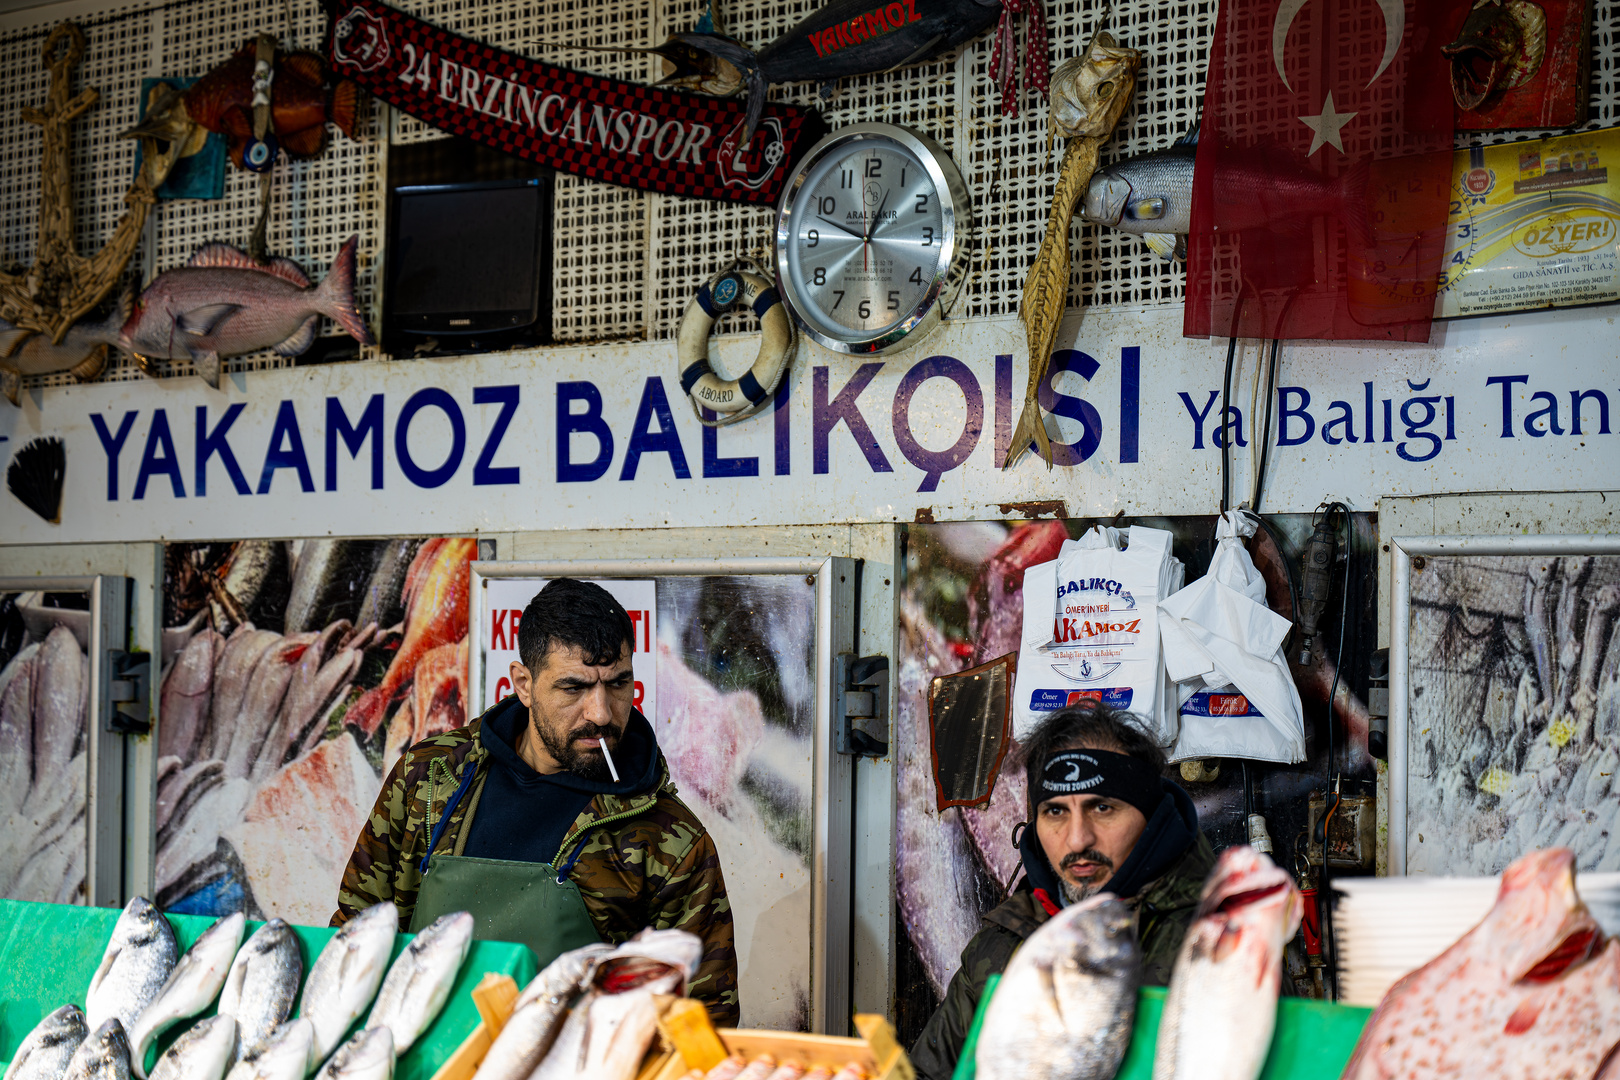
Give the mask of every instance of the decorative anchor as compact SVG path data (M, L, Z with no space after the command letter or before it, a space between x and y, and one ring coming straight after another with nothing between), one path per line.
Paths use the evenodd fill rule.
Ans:
M45 108L23 107L22 119L42 127L41 206L38 250L33 266L19 275L0 273L0 316L20 328L51 336L53 344L61 344L71 325L90 311L113 289L133 254L157 188L172 169L184 140L173 142L161 153L155 140L145 140L142 169L124 197L127 208L108 244L92 256L80 256L74 246L69 125L99 100L99 91L88 88L71 97L72 70L81 62L85 48L85 35L76 24L65 21L52 30L41 51L52 81Z

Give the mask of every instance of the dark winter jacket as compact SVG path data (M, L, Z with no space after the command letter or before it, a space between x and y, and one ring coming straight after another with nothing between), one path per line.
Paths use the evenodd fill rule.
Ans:
M960 968L950 982L945 997L912 1048L911 1057L919 1080L950 1080L988 978L1004 971L1016 949L1050 917L1026 879L1013 894L983 917L981 930L972 938L962 953ZM1136 914L1138 938L1143 955L1142 982L1148 985L1167 985L1179 948L1194 916L1203 884L1216 861L1208 839L1199 831L1195 842L1161 875L1124 902Z

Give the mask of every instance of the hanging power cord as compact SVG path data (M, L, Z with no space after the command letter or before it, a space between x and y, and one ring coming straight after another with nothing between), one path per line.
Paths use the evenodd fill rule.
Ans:
M1324 810L1318 826L1319 834L1311 838L1319 847L1321 860L1320 891L1330 899L1330 868L1328 860L1328 825L1338 808L1341 794L1335 783L1334 703L1343 667L1345 641L1352 602L1350 594L1350 572L1354 557L1354 522L1348 507L1342 502L1334 501L1320 506L1317 523L1322 523L1337 512L1344 525L1344 569L1342 578L1340 627L1335 657L1335 671L1327 701L1326 731L1327 735ZM1333 926L1332 906L1331 899L1323 905L1323 936L1329 998L1336 1001L1338 997L1336 939Z
M1269 454L1270 434L1276 390L1277 376L1280 359L1281 338L1273 338L1271 344L1264 408L1264 419L1257 436L1261 442L1258 472L1254 480L1252 508L1257 517L1260 512L1263 498Z

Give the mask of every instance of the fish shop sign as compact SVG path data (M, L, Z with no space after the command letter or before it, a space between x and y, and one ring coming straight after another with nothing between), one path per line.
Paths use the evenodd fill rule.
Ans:
M1024 385L1021 327L1013 320L948 323L922 347L881 362L853 360L804 345L774 401L755 419L722 429L702 426L681 394L672 343L608 344L430 362L346 363L226 376L218 392L191 378L94 384L25 393L21 409L0 405L0 463L39 436L62 438L67 461L61 525L50 525L0 489L0 543L490 532L598 528L803 524L995 518L1019 514L1018 504L1045 503L1075 516L1213 513L1220 488L1221 444L1231 442L1233 486L1242 494L1259 444L1251 384L1236 386L1221 420L1224 343L1181 339L1177 310L1094 313L1065 324L1041 397L1054 447L1052 470L1032 454L1001 470ZM1601 489L1620 474L1620 396L1606 319L1573 311L1452 324L1443 345L1418 350L1288 345L1272 409L1266 509L1306 513L1328 494L1370 509L1381 495L1457 491ZM714 339L720 370L746 370L758 339L747 335Z
M744 202L772 203L779 197L792 163L826 130L817 112L793 106L768 104L751 144L742 145L746 108L742 102L619 81L552 66L464 38L374 0L345 0L335 5L327 36L327 53L334 70L390 104L435 127L510 154L595 180L669 194Z

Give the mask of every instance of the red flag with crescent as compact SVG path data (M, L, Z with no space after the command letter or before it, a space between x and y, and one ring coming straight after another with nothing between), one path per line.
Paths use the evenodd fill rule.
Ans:
M1194 336L1428 341L1444 245L1451 180L1454 116L1446 64L1440 55L1456 0L1222 0L1209 63L1197 154L1188 255L1184 334Z

